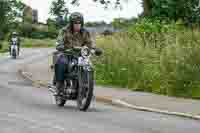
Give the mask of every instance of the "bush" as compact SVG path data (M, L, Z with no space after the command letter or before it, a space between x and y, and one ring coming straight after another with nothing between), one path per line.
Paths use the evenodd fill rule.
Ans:
M102 34L105 36L112 35L114 33L110 30L104 30L104 32Z
M123 37L119 35L115 35L114 37L110 37L96 41L98 42L98 46L103 48L104 50L104 54L103 58L95 60L96 68L96 74L97 82L100 83L120 86L121 87L126 87L130 88L134 90L142 90L151 91L151 90L147 84L151 85L145 81L149 81L154 82L159 78L159 74L157 71L159 68L159 55L157 51L158 50L152 50L148 48L144 49L142 45L138 45L138 44L137 40L134 40L127 37Z
M160 49L160 52L166 45L167 44L172 42L170 41L174 41L175 38L174 37L177 31L180 31L184 29L182 21L173 22L163 21L162 22L158 19L150 19L142 18L144 19L140 19L137 23L133 24L129 27L127 32L128 32L129 37L131 37L140 41L140 45L141 43L144 47L148 46L149 47L156 48Z
M48 38L48 32L42 32L36 31L38 32L32 32L31 34L31 38L34 39L43 39Z
M8 42L4 41L0 41L1 46L0 53L8 52L9 50L8 46Z
M50 38L55 39L57 37L58 31L57 31L55 26L53 26L49 25L51 26L34 25L29 23L26 23L22 24L20 28L22 36L28 38L39 39L43 39Z
M50 39L46 38L48 39L41 39L43 40L39 39L36 39L24 38L22 42L22 47L30 48L34 48L35 46L35 48L40 47L54 47L55 45L55 40Z
M200 48L199 44L200 40L199 37L200 33L188 30L182 33L179 33L176 35L177 39L177 43L174 42L173 44L167 46L165 50L162 52L161 57L161 70L163 86L167 91L169 95L177 96L188 97L200 98L200 91L198 91L200 86L199 79L200 81L200 52L199 54ZM197 93L198 92L197 96L195 93Z
M178 23L174 23L161 25L147 22L143 22L135 25L130 28L128 32L124 33L118 33L114 35L98 39L97 42L98 47L102 47L105 50L103 58L99 59L94 59L95 64L96 68L96 75L97 83L102 84L111 85L130 88L132 90L136 90L145 91L162 94L173 96L177 96L195 98L200 98L200 52L200 37L199 39L200 33L198 30L194 31L187 29L183 27ZM144 40L147 43L144 46Z
M2 42L0 42L0 49L2 49Z
M58 33L58 31L54 25L49 25L48 28L48 36L49 38L53 38L53 39L57 37Z
M21 28L22 36L25 37L31 38L32 31L33 33L35 29L33 28L32 24L28 23L25 23L21 25Z

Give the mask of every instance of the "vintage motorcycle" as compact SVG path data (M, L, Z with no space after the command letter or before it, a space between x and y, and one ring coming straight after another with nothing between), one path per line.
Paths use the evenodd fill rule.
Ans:
M67 50L63 51L64 55L68 58L69 62L67 66L67 69L65 73L64 87L63 91L60 95L56 95L56 90L57 90L56 86L50 85L49 84L49 89L54 95L56 105L60 107L64 106L66 101L69 100L76 100L78 109L82 111L86 111L89 107L93 97L94 83L94 69L91 62L90 57L93 55L99 56L102 55L102 50L97 48L95 49L90 49L87 47L74 47L74 48ZM61 51L61 49L57 47L57 50ZM56 65L52 66L55 67L55 66Z
M18 55L18 44L17 46L18 41L17 38L12 38L11 43L10 49L11 57L15 59L16 59L16 58Z

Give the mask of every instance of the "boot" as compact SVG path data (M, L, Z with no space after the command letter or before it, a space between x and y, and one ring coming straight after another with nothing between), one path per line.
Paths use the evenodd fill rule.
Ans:
M57 95L59 95L59 96L63 94L64 85L64 81L56 81L56 87Z
M53 82L53 86L56 86L56 77L54 73L52 84Z

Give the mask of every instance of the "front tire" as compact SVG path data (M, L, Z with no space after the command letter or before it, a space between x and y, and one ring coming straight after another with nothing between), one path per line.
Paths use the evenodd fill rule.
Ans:
M15 60L16 58L16 50L13 50L12 55Z
M89 107L92 100L94 87L94 83L93 72L91 71L87 71L83 72L79 78L79 88L77 101L77 105L79 109L79 110L84 111L86 111ZM82 75L85 74L85 76Z
M57 106L59 107L63 107L65 104L66 102L67 101L61 98L63 97L59 96L55 96L55 101Z

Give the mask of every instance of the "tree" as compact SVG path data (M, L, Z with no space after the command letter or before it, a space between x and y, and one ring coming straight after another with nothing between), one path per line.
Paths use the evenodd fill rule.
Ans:
M97 21L95 22L87 22L86 21L85 26L92 27L104 26L107 25L106 22L102 21Z
M113 4L111 5L115 5L115 9L116 8L120 7L121 9L121 6L120 1L123 1L121 0L93 0L91 1L98 2L103 5L105 5L105 9L106 8L110 5ZM81 0L71 0L71 4L73 4L80 5L77 3Z
M33 22L33 16L32 15L33 11L31 7L30 6L26 6L23 13L23 23L28 23L32 24Z
M10 31L8 30L14 27L16 28L17 24L17 23L20 19L21 15L23 11L24 5L22 2L14 0L0 0L0 17L1 15L0 20L0 37L2 40L6 32Z
M58 33L58 31L56 27L56 21L54 21L54 20L49 18L47 21L48 29L48 36L52 38L56 38L56 37Z
M164 18L166 18L170 20L174 20L176 21L180 19L184 21L186 25L187 24L190 24L195 23L199 24L200 22L200 1L198 0L141 0L143 8L143 13L140 15L143 17L154 17L161 18L161 20ZM113 3L117 6L116 7L120 6L121 2L125 0L93 0L94 2L98 2L102 4L106 7L110 4L114 4ZM72 4L77 3L81 0L72 0Z
M9 9L9 3L6 1L0 1L0 17L1 15L0 20L0 39L4 39L1 37L3 37L3 33L4 27L6 24L7 19L8 19L6 15L7 13L8 15Z
M142 3L143 8L143 12L142 15L145 16L150 16L152 12L151 9L152 9L153 1L154 0L143 0Z
M50 14L54 16L56 21L57 21L57 25L60 27L61 25L61 27L65 25L66 24L68 20L67 21L67 17L69 13L68 8L66 6L65 0L54 0L52 3L50 11Z
M184 21L186 24L195 23L199 23L200 17L200 7L197 7L198 5L199 0L191 0L193 1L187 0L153 0L152 6L152 10L151 10L153 18L154 17L156 17L167 18L171 20L175 20L176 21L180 19Z
M8 0L10 4L10 19L11 17L12 21L17 22L21 21L23 16L23 12L25 7L25 3L24 5L21 1L13 0Z

